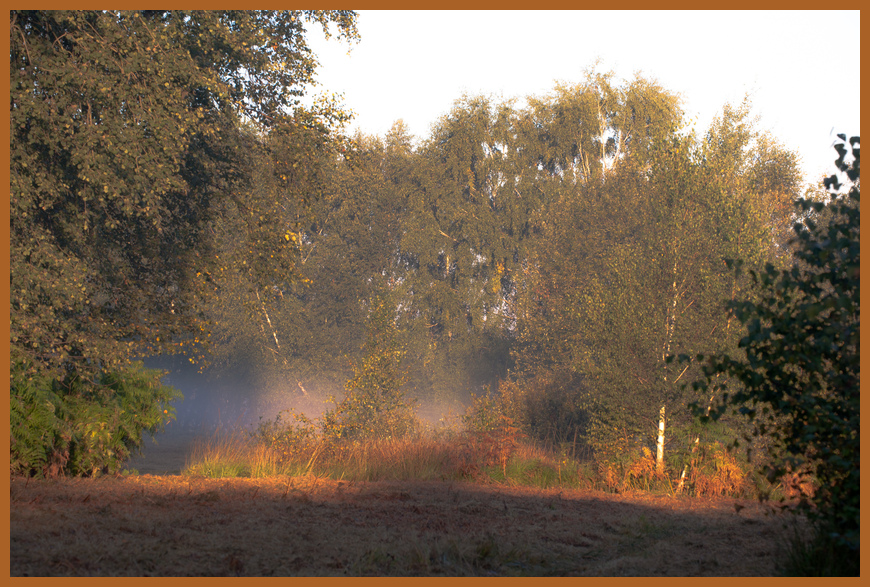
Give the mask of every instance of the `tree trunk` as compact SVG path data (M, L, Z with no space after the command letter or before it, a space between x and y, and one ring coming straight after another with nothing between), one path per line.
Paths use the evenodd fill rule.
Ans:
M689 464L687 462L681 474L679 483L676 492L680 494L683 488ZM699 446L699 436L697 436L693 444L691 465L694 469L695 463L695 455ZM706 412L708 417L711 410L714 395L711 395Z
M255 290L255 293L259 303L260 303L262 311L271 330L272 335L276 344L277 349L280 350L281 348L277 337L277 333L274 328L271 321L264 302L260 298L258 290Z
M657 440L656 463L656 472L660 475L664 473L664 464L663 460L664 454L664 444L665 422L665 406L662 406L660 412L659 430Z

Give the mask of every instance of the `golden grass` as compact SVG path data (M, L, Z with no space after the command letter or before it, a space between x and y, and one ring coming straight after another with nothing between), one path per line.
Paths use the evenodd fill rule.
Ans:
M742 495L750 489L750 485L747 474L737 461L733 454L727 451L723 445L717 442L703 449L699 461L689 474L690 484L694 487L695 495Z
M366 481L441 480L471 480L543 487L592 487L595 483L581 463L564 455L555 455L550 451L528 442L505 442L493 444L487 434L425 434L400 438L371 439L362 441L320 439L315 442L307 441L294 447L282 446L276 449L246 433L225 431L195 441L182 474L216 478L231 477L248 477L259 478L277 475L297 476L310 474L340 480Z
M654 457L647 448L619 461L582 462L570 457L563 450L559 454L521 438L493 438L493 434L432 432L407 437L360 440L335 440L318 436L293 445L282 444L280 450L246 432L223 431L195 440L183 474L216 478L235 477L261 478L277 475L302 476L309 474L339 480L355 481L466 480L541 487L593 488L616 493L642 491L674 495L677 480L674 471L657 472ZM689 495L746 497L752 495L755 489L743 467L720 443L700 447L688 470L687 485ZM785 480L785 498L793 498L801 489L811 495L812 481L796 475Z

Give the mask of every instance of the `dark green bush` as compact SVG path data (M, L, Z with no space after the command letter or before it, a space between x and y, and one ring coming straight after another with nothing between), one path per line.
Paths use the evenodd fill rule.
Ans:
M557 444L564 444L582 439L590 417L583 403L586 393L585 384L582 376L567 369L549 373L532 381L525 397L525 417L523 423L524 431L532 438Z
M749 437L770 437L772 458L768 475L773 482L793 471L806 470L818 480L812 495L802 495L799 508L817 525L819 545L831 544L857 561L860 539L860 359L859 346L860 318L860 138L840 136L844 143L835 145L839 155L836 167L849 178L849 193L840 195L840 183L835 175L825 181L832 199L826 204L804 200L799 201L803 220L795 224L794 265L784 272L769 265L764 272L751 274L756 284L757 300L736 300L728 305L748 332L739 344L746 359L723 355L708 358L704 368L704 378L692 384L696 391L724 390L723 398L709 416L715 419L732 409L748 417L754 425ZM850 163L845 160L850 149L854 159Z
M500 427L503 417L507 417L528 439L558 451L566 450L568 446L572 455L591 452L584 437L590 417L584 403L589 395L582 376L567 369L543 370L532 378L509 379L500 381L496 393L487 388L485 394L478 396L472 393L472 402L462 420L465 429L472 432L490 432Z
M119 472L133 450L141 446L143 432L158 433L176 414L168 403L181 396L178 391L160 383L161 372L144 368L141 363L134 363L127 370L100 374L96 380L87 381L71 374L62 380L46 376L28 375L25 365L13 365L10 391L11 473L32 476L80 475L85 476Z
M11 381L10 399L11 453L10 469L13 474L38 475L56 475L63 471L69 458L68 448L70 437L64 424L63 401L54 391L50 380L35 378L26 379L19 368L13 370Z

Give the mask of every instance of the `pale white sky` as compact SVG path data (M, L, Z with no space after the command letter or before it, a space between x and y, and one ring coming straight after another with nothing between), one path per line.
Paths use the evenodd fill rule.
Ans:
M834 171L833 134L860 135L860 11L359 11L360 43L351 45L333 39L326 43L313 28L308 40L321 63L318 90L343 93L345 105L357 113L349 128L383 136L397 119L403 119L417 139L427 138L432 123L448 112L463 92L515 99L551 94L556 82L578 83L583 80L583 71L600 57L600 71L613 70L618 78L628 80L639 70L645 78L656 79L665 89L681 95L685 112L703 131L727 101L737 105L748 91L761 126L802 157L806 179L813 181Z

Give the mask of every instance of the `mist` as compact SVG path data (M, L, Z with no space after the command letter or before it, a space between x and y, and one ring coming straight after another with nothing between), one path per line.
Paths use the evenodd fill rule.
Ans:
M240 367L231 370L226 367L202 369L183 355L164 355L142 359L146 367L166 372L161 381L181 392L183 397L171 403L176 417L166 426L164 431L153 435L143 434L142 454L134 454L127 465L143 474L171 473L178 474L184 466L195 438L207 439L218 433L234 431L255 431L260 423L274 420L280 412L291 409L312 419L320 417L324 411L335 406L329 400L330 396L341 402L345 392L342 386L332 381L305 381ZM432 402L418 402L416 413L423 425L435 428L443 424L456 423L466 406L458 400L448 404Z
M163 435L181 431L186 433L224 429L253 428L262 420L272 420L282 411L292 408L313 418L319 416L324 410L323 400L330 394L341 397L342 390L329 385L305 382L303 391L296 379L290 378L283 380L241 370L229 371L225 368L200 370L198 365L191 364L186 357L179 355L151 357L144 360L146 367L168 372L161 381L175 388L183 394L183 398L171 403L176 411L176 419L168 425Z
M311 418L319 417L329 405L325 401L329 394L341 398L344 391L331 383L303 383L304 392L296 379L280 379L246 369L208 368L202 370L182 355L143 358L146 367L166 372L161 381L181 392L183 397L171 403L176 417L166 426L164 431L153 435L144 434L140 454L134 453L127 465L143 474L179 474L184 467L194 440L198 438L208 439L219 433L234 431L255 431L260 422L273 420L281 411L292 409Z

